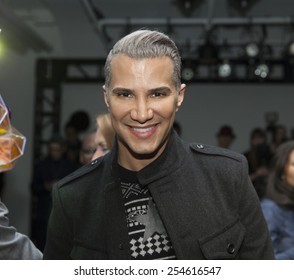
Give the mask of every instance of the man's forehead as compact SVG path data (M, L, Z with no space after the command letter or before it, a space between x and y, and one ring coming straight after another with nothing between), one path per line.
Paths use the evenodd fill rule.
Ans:
M161 62L166 61L171 63L171 64L173 63L172 59L168 56L165 55L153 57L149 56L145 57L132 57L125 54L116 54L113 58L111 64L111 66L122 61L126 62L127 61L132 62L136 62L145 61L152 62L152 61L156 62L160 60Z
M148 80L148 83L162 79L168 79L173 76L174 68L171 59L167 57L143 58L138 59L120 55L116 57L111 66L111 81L113 78L117 79L121 81L125 79L124 74L127 77L133 76L140 79L148 79L152 78L152 80Z

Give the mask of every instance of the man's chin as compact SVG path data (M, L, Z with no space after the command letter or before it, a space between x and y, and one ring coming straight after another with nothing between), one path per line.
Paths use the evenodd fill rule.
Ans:
M141 159L151 159L155 157L158 153L159 149L152 150L150 149L142 149L140 150L136 149L134 150L130 150L131 153L134 158Z
M151 160L156 158L161 154L164 149L165 144L166 146L167 141L163 141L162 143L154 143L154 141L150 141L148 145L148 143L134 143L128 142L130 143L125 142L121 142L125 149L127 149L129 154L134 158L140 160Z

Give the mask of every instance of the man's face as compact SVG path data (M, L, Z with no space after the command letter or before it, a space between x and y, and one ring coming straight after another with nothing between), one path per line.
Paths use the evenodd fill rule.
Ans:
M113 126L117 134L119 149L119 163L126 167L133 169L140 169L136 164L145 160L145 165L152 161L160 155L164 149L168 140L168 136L173 124L176 112L181 105L184 97L185 85L181 85L180 92L177 92L173 77L173 64L171 59L167 57L150 58L142 59L134 59L121 54L114 57L111 64L111 82L109 88L104 88L104 95L106 104L109 109L111 115Z

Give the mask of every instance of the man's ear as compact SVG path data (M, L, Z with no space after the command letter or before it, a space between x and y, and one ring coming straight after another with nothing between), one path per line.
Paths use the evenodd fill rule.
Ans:
M103 85L102 89L103 87L104 101L109 111L109 102L107 92L105 85Z
M178 94L177 106L176 111L178 111L180 106L181 106L182 103L184 99L185 90L186 88L186 84L181 84L181 88Z

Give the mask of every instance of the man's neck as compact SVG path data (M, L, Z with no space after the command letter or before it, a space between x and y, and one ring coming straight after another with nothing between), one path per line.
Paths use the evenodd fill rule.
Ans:
M119 164L123 167L132 171L139 171L141 170L158 158L163 152L165 148L167 143L166 143L155 152L156 153L145 155L137 155L132 153L123 145L119 143L118 146L118 164Z

